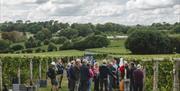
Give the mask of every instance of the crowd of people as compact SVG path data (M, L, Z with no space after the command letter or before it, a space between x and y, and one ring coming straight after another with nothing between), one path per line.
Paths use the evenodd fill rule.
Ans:
M92 63L85 59L79 59L73 60L70 62L65 66L63 62L60 60L59 60L56 62L52 62L51 65L48 70L47 74L48 76L51 80L52 88L51 90L54 91L59 91L61 87L63 76L65 72L68 80L68 90L71 91L124 91L125 87L124 81L127 79L129 79L129 87L130 91L143 91L143 85L144 75L142 66L140 64L136 65L134 62L128 63L125 61L121 59L113 58L115 59L109 60L111 61L103 60L100 65L98 62Z

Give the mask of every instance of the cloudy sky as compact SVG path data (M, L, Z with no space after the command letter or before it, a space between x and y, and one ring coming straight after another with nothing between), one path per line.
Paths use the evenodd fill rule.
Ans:
M142 24L150 24L154 22L167 22L171 23L178 22L180 21L180 0L0 0L0 22L7 21L15 21L20 19L24 20L39 21L54 20L58 20L61 22L65 22L72 23L76 22L81 23L86 23L90 22L95 23L100 23L111 22L129 25Z

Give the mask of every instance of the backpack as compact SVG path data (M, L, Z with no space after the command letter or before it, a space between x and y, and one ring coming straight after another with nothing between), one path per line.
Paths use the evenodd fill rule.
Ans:
M57 69L57 74L63 74L64 68L61 64L58 64L57 67L58 71Z
M50 68L49 70L48 68L47 76L51 79L53 79L55 76L55 74L52 68Z

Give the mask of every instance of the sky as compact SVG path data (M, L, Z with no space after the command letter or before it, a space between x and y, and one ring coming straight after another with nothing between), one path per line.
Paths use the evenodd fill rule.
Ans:
M0 22L9 21L24 20L37 21L58 20L59 22L78 23L88 23L90 22L95 24L99 23L103 23L110 22L128 25L134 25L138 24L147 25L154 23L161 22L166 22L171 23L180 22L180 0L0 0Z

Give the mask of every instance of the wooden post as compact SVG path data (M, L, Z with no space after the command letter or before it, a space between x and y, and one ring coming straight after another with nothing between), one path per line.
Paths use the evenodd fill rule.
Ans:
M3 87L2 86L2 62L0 58L0 91L2 91Z
M18 83L21 84L21 75L20 77L21 73L20 64L18 66L18 75L17 73L18 77Z
M42 77L42 62L41 61L43 60L40 60L39 63L39 78L41 81Z
M178 80L180 80L178 76L179 76L180 72L179 74L180 67L179 69L180 65L180 58L176 58L175 60L174 58L173 71L174 78L173 83L173 91L180 91L180 86L179 88L180 84L180 81Z
M48 66L48 59L46 62L46 72L48 72L49 67ZM48 79L48 77L46 73L46 79Z
M153 91L158 91L158 69L159 63L159 59L153 59L154 65L153 70L154 68L154 72L153 83Z
M33 68L32 59L30 59L30 85L33 85Z

